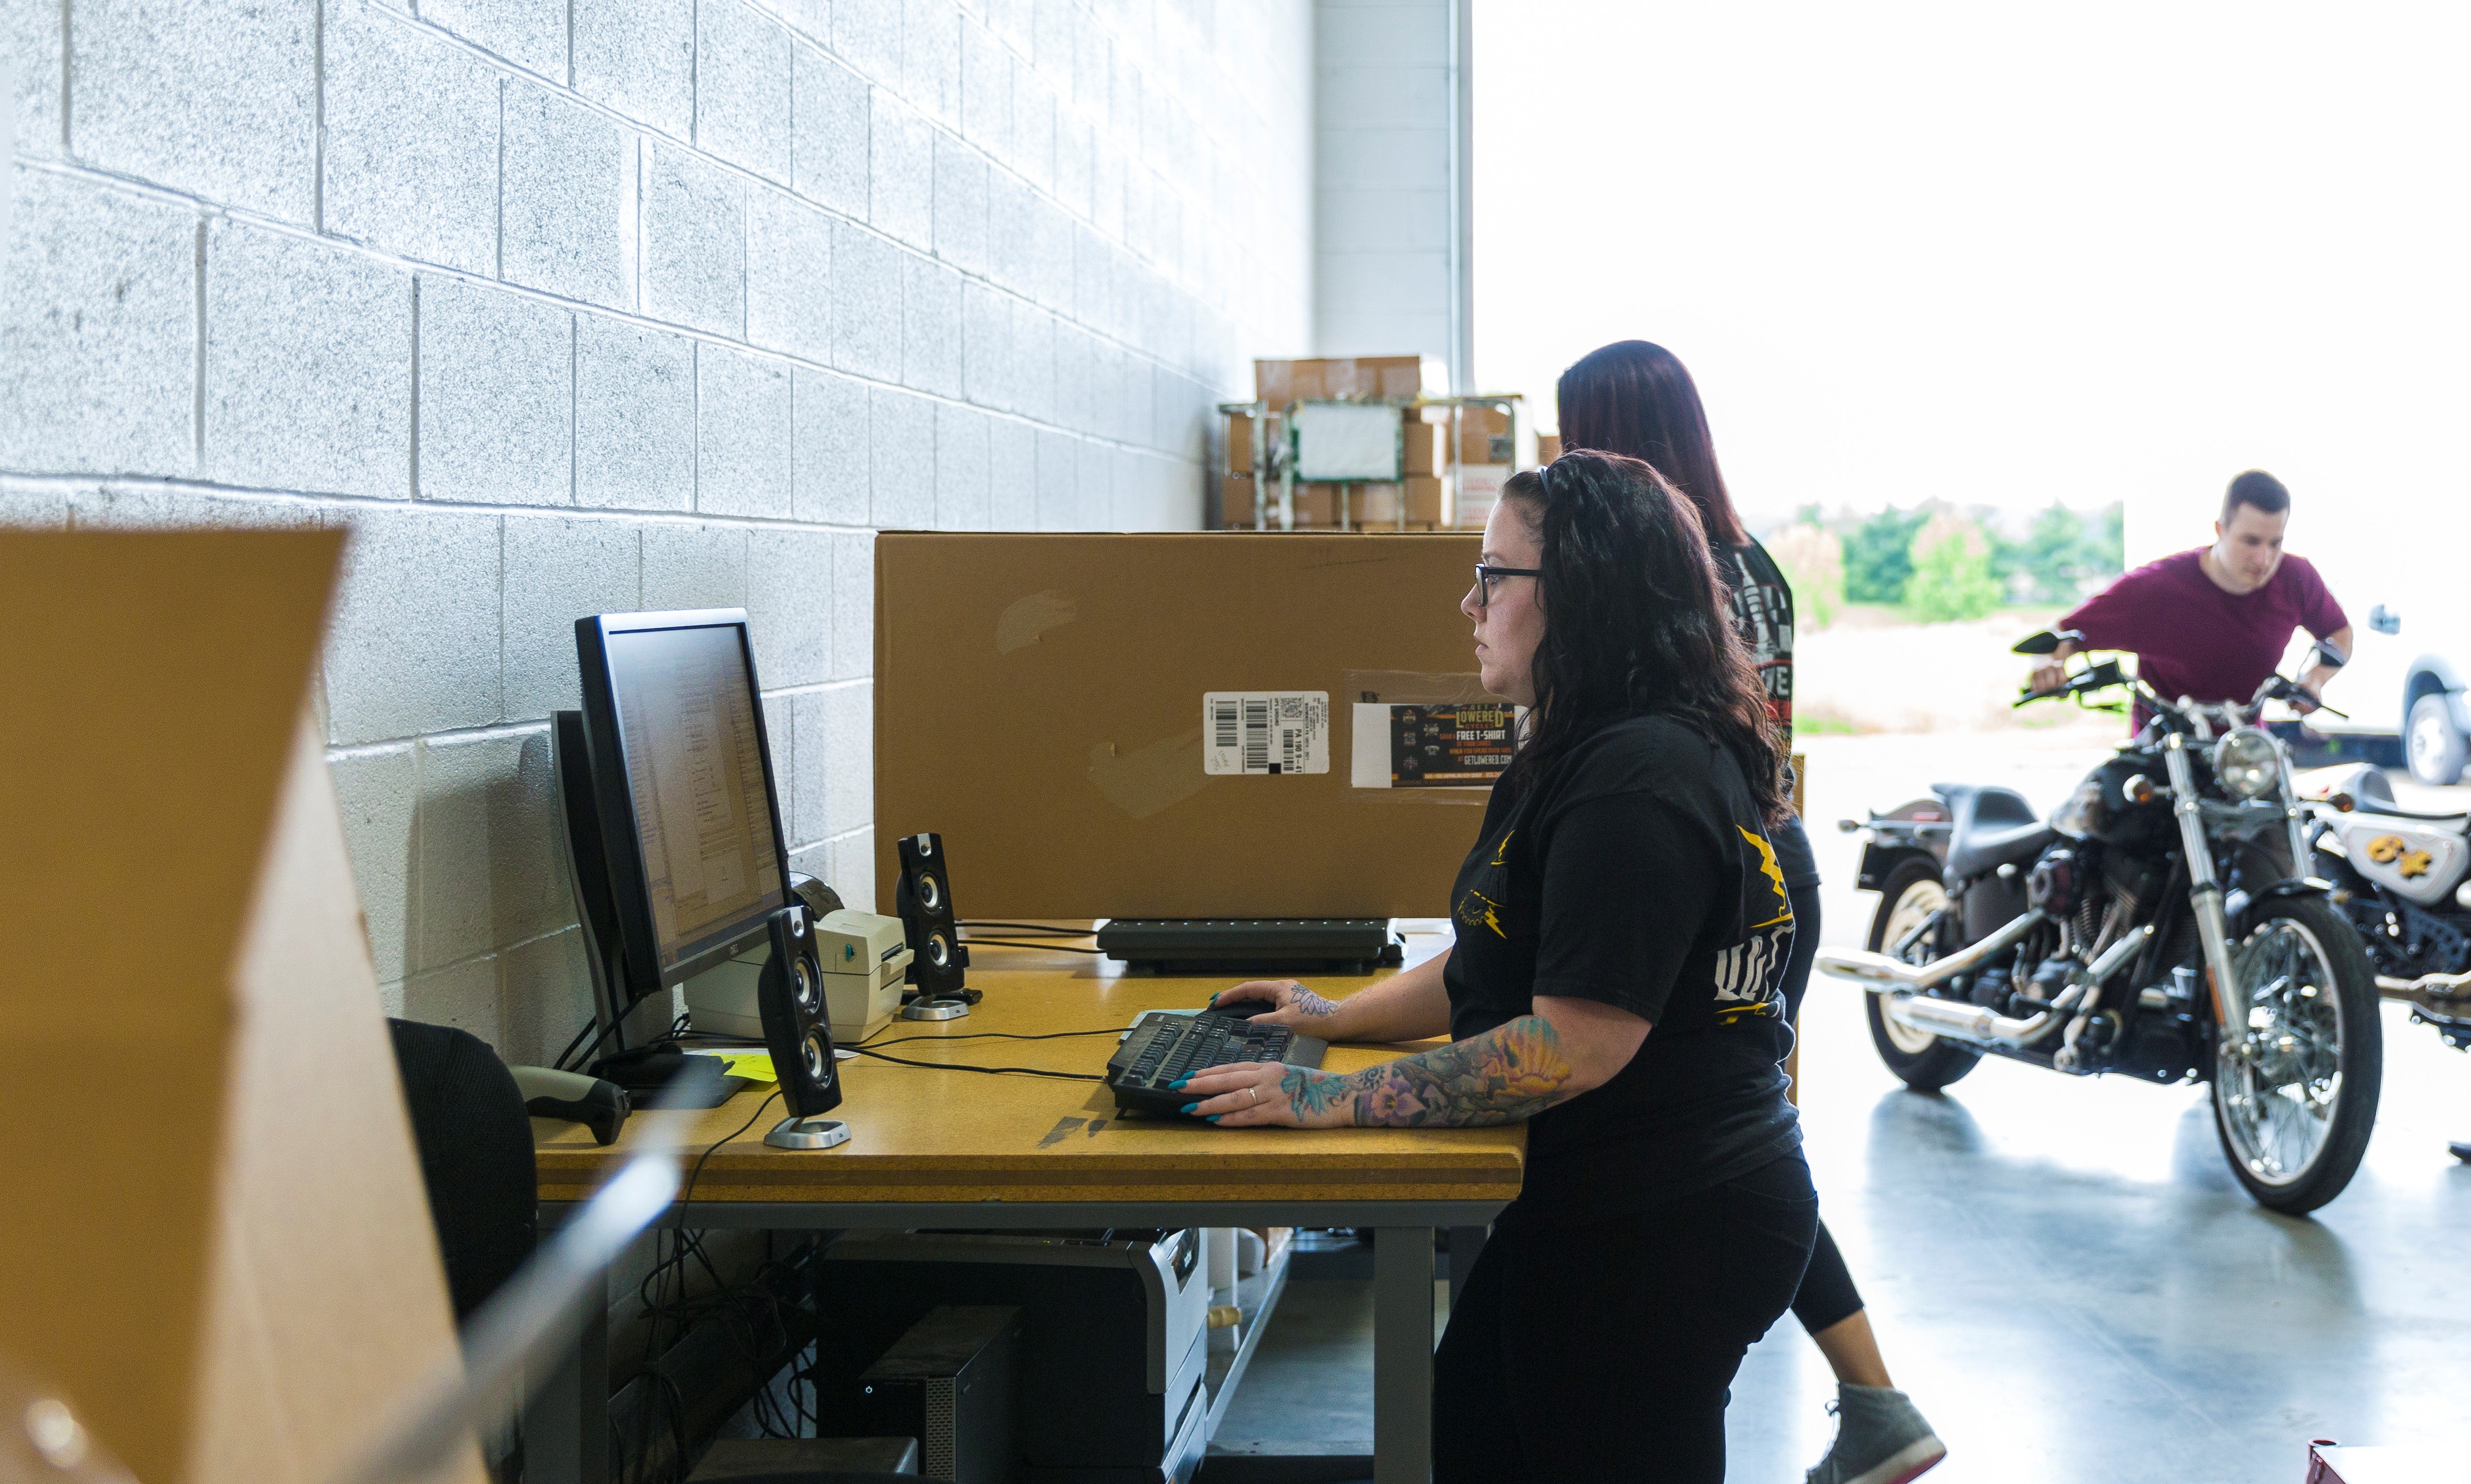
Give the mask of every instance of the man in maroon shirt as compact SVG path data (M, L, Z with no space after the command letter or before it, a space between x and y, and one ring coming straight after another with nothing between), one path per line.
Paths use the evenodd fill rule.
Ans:
M2139 678L2164 699L2247 702L2276 669L2295 630L2302 627L2348 656L2353 636L2345 615L2312 564L2282 550L2291 499L2283 483L2261 470L2240 474L2228 485L2214 545L2167 556L2124 575L2054 625L2083 635L2036 665L2031 683L2037 692L2059 688L2068 657L2087 649L2128 650L2137 654ZM2318 663L2301 680L2318 695L2338 667Z

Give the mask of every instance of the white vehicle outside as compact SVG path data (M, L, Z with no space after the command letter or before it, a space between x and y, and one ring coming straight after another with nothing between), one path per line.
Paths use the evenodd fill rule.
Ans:
M2355 551L2351 542L2340 542L2323 555L2303 546L2352 620L2352 662L2326 687L2326 704L2348 714L2342 718L2319 713L2307 718L2308 729L2331 737L2399 737L2412 775L2424 784L2450 785L2461 780L2471 750L2471 704L2466 704L2465 680L2471 677L2471 591L2459 573L2459 545L2445 532L2402 530L2386 532L2375 551ZM2303 634L2294 639L2294 649L2308 642ZM2311 538L2321 532L2312 522Z

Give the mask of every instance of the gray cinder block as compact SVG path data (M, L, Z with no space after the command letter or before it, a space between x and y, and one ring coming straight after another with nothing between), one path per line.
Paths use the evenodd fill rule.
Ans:
M897 247L865 229L844 223L835 227L834 267L834 365L840 369L880 381L899 381L902 367L902 264L906 256Z
M90 164L229 205L306 224L316 210L317 0L83 0L75 7L71 39L69 104L73 152ZM8 10L29 16L57 8L31 0L11 0Z
M694 342L684 337L587 315L577 317L577 362L576 493L578 506L682 511L693 508L694 488Z
M796 695L794 726L801 742L795 762L796 822L790 832L801 840L825 840L867 825L872 813L872 685L861 682Z
M15 3L0 7L0 55L13 59L13 90L0 104L12 114L14 150L23 157L52 157L59 154L62 147L61 88L65 12L56 5Z
M418 772L412 744L401 743L376 749L355 750L327 760L341 814L343 833L377 977L382 980L401 979L409 969L408 933L413 917L415 822Z
M342 587L324 652L331 741L338 744L375 742L493 723L501 718L500 644L501 519L496 513L354 506L329 507L327 520L351 530Z
M988 418L982 411L950 404L936 405L934 526L947 530L986 530L990 522L989 449Z
M419 0L420 18L449 31L511 62L557 82L567 82L568 0Z
M868 220L874 226L905 244L923 249L930 246L932 234L932 128L928 121L887 90L880 86L873 91L870 111L870 188Z
M933 142L933 245L936 254L966 273L983 276L987 272L988 167L984 159L967 146L939 133Z
M960 13L953 0L905 0L902 33L903 59L900 87L905 97L933 120L949 128L960 127L961 65Z
M501 245L504 278L552 294L609 307L631 307L630 173L633 154L628 133L604 117L535 84L509 80L506 89Z
M865 81L814 47L800 43L793 47L793 122L794 187L799 194L841 214L862 220L867 216L871 184L869 130L870 89Z
M199 218L194 211L135 197L87 181L29 170L18 173L18 191L0 270L0 464L51 471L186 474L194 464L195 303Z
M962 136L998 160L1008 158L1011 149L1011 59L992 31L967 16L962 20L962 64L961 129Z
M965 281L962 298L962 330L963 395L978 406L1009 411L1014 408L1012 348L1013 304L1007 297L981 282Z
M834 672L836 678L855 678L872 673L874 573L871 531L834 533L834 595L835 612Z
M457 280L428 277L422 279L419 320L418 488L421 499L543 506L572 503L573 314L553 304Z
M553 930L572 920L560 870L555 868L551 817L554 788L544 730L427 742L420 744L418 910L413 968L432 971Z
M833 373L801 366L793 371L793 502L795 517L801 521L862 527L870 519L871 483L868 445L868 389L864 384Z
M410 976L400 986L401 1005L388 1004L388 1013L426 1024L445 1025L469 1032L496 1048L506 1043L506 1025L497 956L488 954L437 970Z
M696 12L695 142L702 150L785 185L791 179L791 61L789 34L785 28L740 0L700 0Z
M774 688L812 686L830 679L834 648L833 537L831 532L769 527L749 531L747 606L760 683ZM776 767L787 760L776 755Z
M745 528L660 522L643 528L644 607L650 611L744 606L746 595Z
M413 283L410 274L328 247L224 221L208 230L205 294L203 473L228 483L314 492L402 498L411 493Z
M915 389L948 396L960 396L962 386L961 278L952 268L928 258L910 258L904 260L903 318L903 381Z
M876 388L870 390L869 431L872 496L871 523L880 530L932 530L934 506L934 405L926 399L895 389Z
M707 513L784 519L791 514L791 389L788 365L708 343L697 344L697 510Z
M579 706L575 624L577 619L600 613L636 611L642 596L640 526L622 520L509 516L504 530L502 710L510 720L545 719L553 710Z
M573 0L574 85L578 92L648 128L679 140L691 138L694 122L695 43L694 23L695 0Z
M324 42L324 225L328 231L426 262L490 276L496 275L500 75L466 52L376 10L346 4L327 15Z
M837 0L833 9L833 50L872 81L888 83L898 82L902 22L901 0Z
M747 336L750 342L819 363L831 362L833 221L828 215L785 194L759 189L750 194L748 218Z
M744 332L746 185L742 180L672 148L656 144L646 151L643 206L645 311L651 317L740 339Z
M990 419L990 527L997 530L1022 531L1038 530L1036 436L1030 425L1005 417Z

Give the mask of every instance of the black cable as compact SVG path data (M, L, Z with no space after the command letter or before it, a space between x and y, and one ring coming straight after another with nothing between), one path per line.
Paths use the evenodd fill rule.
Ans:
M874 1039L841 1046L841 1049L859 1051L870 1047L887 1046L913 1041L945 1042L980 1039L1013 1039L1036 1041L1107 1035L1122 1036L1128 1033L1128 1027L1113 1026L1094 1029L1049 1033L977 1032L942 1035L922 1034L900 1036L887 1041Z
M880 1058L897 1064L932 1070L952 1070L992 1074L1022 1074L1058 1079L1105 1081L1104 1074L1071 1072L1015 1067L989 1067L953 1063L936 1063L891 1056L860 1047L852 1047L861 1055Z
M598 1022L588 1022L576 1035L550 1065L553 1070L563 1070L568 1066L568 1062L584 1040L595 1028Z
M1106 951L1093 948L1084 948L1052 942L1036 942L991 938L971 937L960 940L963 946L1000 946L1027 950L1069 953L1103 956Z
M718 1147L743 1135L763 1115L765 1108L783 1095L781 1091L777 1086L775 1091L759 1103L753 1114L734 1132L706 1149L693 1167L679 1198L682 1223L684 1218L685 1208L691 1204L693 1190L704 1165Z

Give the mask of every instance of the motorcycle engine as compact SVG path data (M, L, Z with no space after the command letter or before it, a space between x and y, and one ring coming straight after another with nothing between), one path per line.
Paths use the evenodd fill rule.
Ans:
M2082 887L2078 858L2075 850L2062 846L2045 851L2034 867L2028 879L2027 895L2029 907L2056 920L2066 922L2077 907Z

